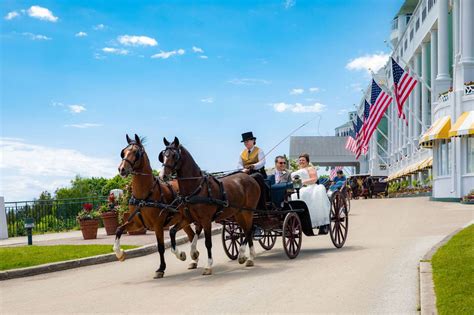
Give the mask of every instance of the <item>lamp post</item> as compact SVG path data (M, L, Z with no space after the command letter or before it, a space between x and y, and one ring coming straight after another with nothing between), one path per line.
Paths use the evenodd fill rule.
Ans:
M28 245L32 245L32 229L35 227L34 220L33 218L27 218L26 217L24 226L27 232L28 241Z

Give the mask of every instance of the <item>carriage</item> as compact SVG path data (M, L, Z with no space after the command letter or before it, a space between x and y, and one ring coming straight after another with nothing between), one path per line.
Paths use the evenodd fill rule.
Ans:
M258 232L254 234L254 240L258 241L262 248L266 250L271 250L276 243L278 237L282 237L283 247L288 258L293 259L297 257L300 251L302 243L302 234L309 236L316 236L315 232L312 227L309 209L305 201L299 199L293 200L290 199L291 194L296 191L298 197L301 184L297 181L294 183L288 183L283 187L276 185L271 185L271 178L268 187L270 191L271 201L267 203L267 210L254 210L254 224ZM330 225L329 232L332 242L336 248L342 248L346 240L348 231L348 219L345 186L342 189L328 194L331 206L330 213ZM231 259L235 261L238 257L240 244L243 242L244 234L240 226L231 218L221 221L223 227L221 236L225 253Z
M351 189L353 198L357 199L362 196L364 199L371 198L381 195L388 196L388 186L386 180L387 176L373 176L369 174L357 174L352 176L348 179Z

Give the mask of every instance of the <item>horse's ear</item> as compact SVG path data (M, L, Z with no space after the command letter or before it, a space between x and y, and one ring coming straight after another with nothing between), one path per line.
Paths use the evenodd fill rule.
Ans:
M170 143L164 136L163 141L165 146L169 146Z
M139 145L141 145L141 141L137 134L135 134L135 142Z
M175 147L179 147L179 140L176 136L173 141L173 143L177 146Z
M132 140L130 138L127 133L126 135L126 139L128 143L129 144L130 144Z

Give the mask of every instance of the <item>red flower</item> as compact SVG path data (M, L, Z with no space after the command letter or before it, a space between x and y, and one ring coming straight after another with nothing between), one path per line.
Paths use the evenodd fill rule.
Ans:
M92 211L93 207L94 206L90 203L86 203L83 205L83 209L87 212L88 212Z
M114 204L115 202L115 195L112 193L110 193L108 199L109 203L110 203Z

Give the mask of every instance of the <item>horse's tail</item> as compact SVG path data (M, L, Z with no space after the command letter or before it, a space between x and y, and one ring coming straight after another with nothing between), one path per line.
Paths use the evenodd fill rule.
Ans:
M261 191L257 207L259 209L264 210L268 209L266 207L267 200L269 200L269 190L261 173L255 173L249 176L253 177L256 180L260 187Z

